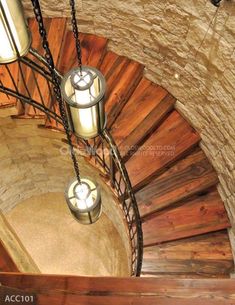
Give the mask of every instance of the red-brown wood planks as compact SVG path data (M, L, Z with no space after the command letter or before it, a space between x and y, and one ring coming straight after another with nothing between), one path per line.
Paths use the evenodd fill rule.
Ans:
M94 67L99 68L99 67L106 52L107 43L107 39L105 38L90 34L81 34L81 39L82 57L82 61L84 65L86 65Z
M114 295L98 296L100 295L92 296L81 296L74 294L64 293L40 293L37 297L39 305L58 305L56 304L71 305L81 304L88 305L107 305L111 304L116 305L155 305L206 305L235 305L235 300L225 294L222 298L220 297L213 297L212 292L209 296L201 297L199 293L196 298L191 299L190 296L184 297L179 297L174 296L170 297L167 295L163 297L160 297L156 294L155 296L147 295L143 295L138 293L133 295Z
M17 86L18 72L18 63L16 62L11 63L6 65L0 65L0 84L5 87L13 90L16 91L15 85L16 87ZM11 107L16 105L16 98L9 95L7 95L4 93L0 93L0 108ZM11 77L11 75L13 77L13 81Z
M203 152L198 147L195 150L184 158L180 160L161 175L156 178L145 187L135 194L138 203L141 216L145 216L169 206L179 201L201 192L218 183L218 178L216 173Z
M19 79L18 84L19 92L27 97L30 97L36 101L42 104L42 98L39 93L39 90L41 90L41 86L43 83L43 79L37 72L33 72L32 68L26 66L25 64L21 63L21 72L19 69ZM39 54L43 54L43 49L42 44L41 37L38 30L38 25L37 21L34 17L33 19L29 19L29 27L32 34L32 46ZM28 104L21 105L23 104L19 101L17 105L18 113L19 116L24 118L29 117L33 117L39 115L45 115L41 112ZM45 28L48 33L50 28L51 23L51 19L45 17L44 24ZM27 57L36 62L39 63L37 59L30 54L27 54ZM36 83L36 82L38 82L38 87ZM24 79L26 81L23 81L23 77Z
M182 205L160 212L149 219L146 219L143 224L144 242L144 246L148 246L172 240L177 240L183 238L221 230L230 227L230 223L223 203L216 189L214 189L204 195L195 197L195 198L182 203Z
M48 37L49 45L52 53L55 65L56 67L58 62L61 55L61 47L63 40L64 35L66 28L66 18L52 18L51 21L50 30L49 28ZM33 95L33 99L36 101L40 101L42 96L44 100L45 105L49 108L51 107L54 102L51 98L50 91L48 84L46 80L43 76L37 75L37 79L38 83L41 93L41 95L40 95L38 90L35 90ZM51 89L51 92L53 92L53 89Z
M97 36L90 34L86 34L80 33L79 38L80 36L82 55L82 64L91 66L95 67L99 67L106 51L107 39L102 37ZM78 66L78 62L77 53L75 45L75 39L72 31L67 31L62 49L60 61L58 65L58 70L63 74L67 73L71 69Z
M112 134L116 142L119 146L138 126L140 126L145 119L154 109L161 101L168 94L166 90L159 86L154 84L150 81L142 77L142 79L123 109L112 128Z
M144 253L142 270L142 274L150 276L169 276L173 277L178 276L188 277L192 276L205 277L221 277L225 276L229 277L234 267L233 258L229 238L226 230L201 235L189 238L157 245L155 246L145 248Z
M120 56L110 51L108 51L105 55L101 64L100 69L101 73L104 75L106 82L106 99L108 99L110 95L119 81L119 76L122 72L127 67L130 62L130 60L129 59L122 56Z
M2 285L22 290L22 293L35 293L37 296L37 305L54 305L61 304L65 305L84 304L100 304L104 305L113 304L134 304L187 305L235 305L235 280L231 279L190 279L126 278L88 277L37 275L0 274L0 281ZM3 294L6 288L1 286Z
M122 109L125 105L137 86L142 77L143 69L144 67L140 64L131 60L124 69L121 69L120 73L114 86L110 94L106 100L105 105L106 112L108 116L107 125L109 129L113 124L117 118Z
M138 150L126 163L126 166L133 186L136 190L139 189L151 181L153 177L185 154L199 142L200 138L198 134L195 131L177 111L173 111L164 121L159 127Z

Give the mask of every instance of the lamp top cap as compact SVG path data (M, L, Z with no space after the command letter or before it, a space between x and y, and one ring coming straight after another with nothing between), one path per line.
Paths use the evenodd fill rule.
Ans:
M106 84L105 79L103 75L100 71L93 67L87 66L77 67L76 67L67 72L64 76L61 83L61 91L64 101L69 105L76 108L88 108L93 106L97 104L103 100L105 93L106 88ZM96 97L92 99L90 103L84 104L75 102L72 97L75 93L74 90L78 90L83 91L87 90L94 84L95 78L99 84L99 93Z
M94 81L94 75L88 70L84 70L80 69L82 70L73 71L71 75L71 81L72 85L76 90L80 90L81 91L89 89L92 85Z

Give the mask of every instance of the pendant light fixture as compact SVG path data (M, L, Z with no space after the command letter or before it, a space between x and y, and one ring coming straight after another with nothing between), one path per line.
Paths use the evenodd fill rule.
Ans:
M70 183L66 192L66 197L67 203L71 212L80 223L85 224L91 224L95 222L100 217L101 211L101 201L100 190L99 186L95 185L91 180L86 178L82 178L80 183L78 183L77 178Z
M36 19L38 22L39 30L43 43L43 47L46 53L45 57L49 67L52 78L54 92L58 103L61 116L69 145L75 173L76 177L69 185L65 193L66 200L71 213L73 214L77 221L83 224L91 224L98 220L101 214L101 196L100 187L95 183L89 179L81 178L78 164L73 143L71 137L71 131L67 115L66 108L64 104L60 85L60 81L55 71L55 67L53 57L50 50L46 32L43 21L39 0L31 0L33 4ZM76 97L80 94L74 91L79 90L80 86L86 98L89 92L92 92L93 95L95 91L90 91L90 87L95 86L99 86L99 82L95 76L95 72L87 73L87 70L82 71L80 41L79 42L78 31L76 22L75 5L74 0L70 0L72 15L72 24L73 22L75 40L78 53L79 69L78 67L79 73L77 73L75 68L72 74L73 77L66 77L73 82L74 98L74 102ZM65 78L62 83L66 83ZM84 85L85 81L88 83ZM96 88L91 90L97 90Z
M63 79L61 85L61 90L63 98L67 105L67 112L71 127L76 136L86 139L93 138L101 134L106 124L105 112L104 108L105 82L104 76L96 69L92 67L82 65L81 43L80 45L79 35L76 18L75 2L74 0L70 0L71 12L71 19L77 54L78 63L78 67L73 69L66 74Z
M62 81L61 88L63 99L67 104L68 112L73 132L78 136L86 139L93 138L100 134L105 127L106 120L105 117L104 104L105 84L105 80L102 74L96 68L85 66L81 66L81 68L74 68L65 75Z
M0 35L1 39L0 56L0 63L9 63L13 61L17 60L18 57L26 55L28 53L31 43L31 35L30 35L24 14L22 4L20 0L0 0Z

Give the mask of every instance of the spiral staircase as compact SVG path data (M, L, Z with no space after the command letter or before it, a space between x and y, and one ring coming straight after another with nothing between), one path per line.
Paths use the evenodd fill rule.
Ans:
M0 282L3 286L2 296L10 291L26 295L30 293L37 295L37 304L49 305L58 304L143 304L172 304L176 305L193 304L235 304L235 281L229 278L234 269L233 259L227 230L230 224L225 208L216 187L218 183L217 175L200 146L200 136L174 107L176 99L165 89L144 77L144 65L114 53L108 49L107 39L89 34L81 34L82 56L83 64L97 67L105 76L107 83L106 102L105 106L108 119L107 127L116 142L128 172L137 201L142 222L144 250L141 278L95 278L60 276L34 275L20 272L18 267L5 248L4 243L0 243ZM77 64L73 35L69 28L65 18L47 18L45 23L51 48L58 70L62 75ZM40 101L42 96L47 106L57 111L56 103L50 96L44 81L39 75L35 83L35 76L30 68L25 68L23 72L27 86L21 78L19 67L14 63L7 66L1 66L0 78L3 85L14 90L15 86L9 75L9 71L18 80L16 85L23 93L29 91L34 100ZM9 111L14 119L24 119L45 118L45 125L40 127L61 130L61 125L57 122L49 119L39 110L29 105L24 106L14 97L0 93L0 111ZM29 25L33 34L33 48L42 51L40 38L37 29L37 22L30 18ZM115 177L118 181L119 172L114 172Z

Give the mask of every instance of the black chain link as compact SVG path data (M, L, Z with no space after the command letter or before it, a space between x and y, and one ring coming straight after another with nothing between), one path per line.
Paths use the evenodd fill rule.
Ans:
M75 0L70 0L71 12L71 21L73 30L73 34L75 39L75 43L77 52L78 63L81 73L82 65L82 61L81 46L79 37L79 33L77 23L76 17Z
M63 125L67 136L68 143L70 147L71 156L74 166L75 173L77 178L78 182L81 183L80 174L75 152L71 137L71 135L67 118L67 116L60 89L60 82L58 77L55 71L55 67L53 57L50 50L49 45L47 38L47 34L44 26L43 19L39 2L38 0L31 0L32 2L35 15L37 22L38 22L39 32L42 39L42 44L45 51L45 57L49 66L50 72L52 77L53 89L57 100L59 104L60 113L62 118Z

